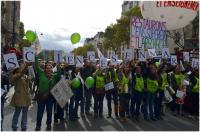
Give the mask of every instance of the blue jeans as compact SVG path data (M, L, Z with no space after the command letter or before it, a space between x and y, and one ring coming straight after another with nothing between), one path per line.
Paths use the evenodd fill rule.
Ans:
M55 100L54 99L52 95L49 95L48 99L45 101L40 101L36 102L38 103L37 113L36 126L36 127L40 128L41 126L41 124L42 120L45 107L46 105L47 116L47 120L46 122L47 126L50 126L52 121L52 114L53 104Z
M104 95L106 94L94 94L94 113L98 115L102 115L103 111L103 105Z
M132 96L131 97L131 106L130 111L131 109L131 115L133 116L136 115L134 116L139 116L140 110L141 101L142 101L143 92L134 91Z
M129 108L130 94L128 94L122 93L119 98L120 100L120 113L119 111L120 117L125 117L125 115L129 115L130 114L129 111L130 113Z
M69 110L69 119L72 120L74 120L77 116L78 118L78 111L79 101L74 94L70 99Z
M149 117L152 118L154 117L153 107L155 98L155 93L153 93L147 92L146 95L147 96L145 101L144 102L144 117L147 118ZM149 115L148 113L149 111Z
M157 93L155 99L155 105L154 109L155 111L155 115L156 117L160 117L161 115L161 111L162 103L164 95L164 90L159 89L157 92ZM158 97L157 95L158 93L159 95Z
M115 114L118 115L118 110L116 108L118 105L118 96L117 89L113 89L112 91L108 91L108 93L106 93L107 104L108 110L108 115L111 115L112 113L112 105L111 104L113 98L114 101L115 110L114 108L115 111Z
M21 112L22 110L22 116L21 125L21 129L27 129L27 121L28 115L27 117L28 111L28 107L15 107L15 110L12 121L12 129L15 130L19 127L17 127L18 121L18 119Z
M3 131L3 126L4 112L4 107L5 99L1 97L1 131Z

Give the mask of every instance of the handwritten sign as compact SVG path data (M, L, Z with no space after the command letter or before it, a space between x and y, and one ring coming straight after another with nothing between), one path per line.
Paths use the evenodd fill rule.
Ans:
M14 69L19 68L19 66L16 55L15 53L8 53L10 54L5 54L3 55L4 59L7 69L11 68Z
M188 62L189 62L189 52L183 52L183 61Z
M35 62L35 49L32 47L24 47L23 50L23 58L24 62Z
M64 107L67 102L71 97L73 94L70 87L69 88L68 80L65 80L63 77L52 89L51 91L50 91L60 106L61 108L65 108Z
M146 58L145 51L142 49L138 51L139 59L139 61L146 61Z
M157 57L157 55L155 51L155 49L148 49L148 56L151 58Z
M192 60L192 68L199 68L199 60L194 58Z
M165 42L166 36L166 27L165 22L157 21L148 19L144 19L136 17L132 17L131 22L131 30L130 34L131 38L130 39L130 43L133 48L144 49L142 48L151 49L161 50L166 47L166 40Z
M106 91L110 90L114 88L114 86L113 82L109 82L111 83L107 83L105 86L105 91Z

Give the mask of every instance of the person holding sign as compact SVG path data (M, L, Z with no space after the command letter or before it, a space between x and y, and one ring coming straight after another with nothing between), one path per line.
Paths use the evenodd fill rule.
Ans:
M126 120L126 115L127 117L131 116L129 114L129 106L130 96L131 80L132 78L130 72L129 65L125 65L124 69L123 70L122 79L120 83L121 83L121 84L120 88L119 88L121 92L119 96L120 104L119 112L120 116L120 121L125 122Z
M112 64L111 66L111 62L108 62L108 67L110 67L106 69L106 81L107 85L109 83L115 84L113 86L115 87L112 87L107 90L106 91L107 106L108 108L108 117L106 118L110 118L112 113L112 108L111 103L113 98L114 102L114 110L116 118L118 118L118 96L117 89L116 87L118 83L118 79L116 71L113 66Z
M170 108L173 115L176 116L176 113L175 113L177 106L175 102L177 97L176 98L176 93L179 88L181 85L181 83L185 77L184 76L181 72L180 70L180 66L178 63L174 68L173 74L170 75L170 83L172 87L172 89L170 91L172 94L173 101L171 102L170 103Z
M11 70L9 73L9 78L12 84L14 85L15 91L10 103L11 106L15 107L15 110L12 121L12 127L13 131L17 131L18 118L22 110L21 130L23 131L26 131L27 129L27 124L28 112L28 108L31 104L30 93L31 89L29 86L29 84L32 79L31 77L26 75L27 71L28 64L24 63L21 67L14 70Z
M163 99L164 97L164 92L166 89L166 87L168 84L166 69L164 64L162 64L159 69L158 72L158 88L155 99L155 103L154 107L155 113L155 118L159 120L163 120L163 118L161 116L161 112Z
M149 120L149 116L151 120L156 121L155 116L154 118L154 113L153 109L154 103L156 92L158 88L158 79L156 66L154 64L150 64L149 67L150 70L149 71L147 79L147 99L145 103L144 104L144 118L145 120ZM149 113L147 112L148 110L149 112Z
M100 117L101 119L103 116L103 102L105 94L105 87L104 89L105 81L105 70L103 70L99 68L98 68L94 74L93 72L93 75L95 79L94 94L94 118Z
M53 71L52 70L53 68L51 64L49 63L46 64L44 70L41 69L39 65L38 58L36 55L35 62L35 68L37 75L38 73L39 79L39 83L38 92L36 96L38 105L37 110L36 128L35 130L38 131L40 131L41 127L41 124L44 111L46 105L47 117L47 130L51 130L52 115L52 111L54 100L53 96L50 93L51 87L52 89L59 80L60 80L61 72L60 68L58 66L57 69L57 73L53 75Z
M190 96L190 101L192 104L191 106L193 107L190 109L190 113L194 118L195 119L198 121L199 115L199 69L197 69L199 68L195 69L191 72L193 73L189 73L189 77L191 84L191 92L189 96Z
M91 101L92 97L92 88L88 88L85 84L84 87L84 100L86 100L82 103L80 104L82 105L81 110L81 114L84 118L85 114L88 115L93 115L90 112ZM84 81L85 82L87 77L93 76L92 75L92 73L95 72L95 69L93 68L88 60L89 59L84 59L84 67L80 69L80 74Z
M141 69L141 68L142 67L138 66L134 69L136 69L135 75L133 77L133 89L134 87L133 93L131 97L131 114L133 118L135 115L135 119L138 121L139 119L140 107L142 99L144 87L144 80L142 76Z

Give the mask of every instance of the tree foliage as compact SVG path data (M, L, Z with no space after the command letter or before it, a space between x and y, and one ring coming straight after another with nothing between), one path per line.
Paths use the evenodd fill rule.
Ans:
M81 47L76 48L71 52L74 53L75 56L80 55L86 57L87 57L87 51L96 51L94 47L92 44L86 44ZM94 53L98 54L96 52Z

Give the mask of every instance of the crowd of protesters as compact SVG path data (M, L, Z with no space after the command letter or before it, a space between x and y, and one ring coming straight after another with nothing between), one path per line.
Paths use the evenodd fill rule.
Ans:
M103 118L106 114L108 119L113 117L118 119L122 122L126 122L127 118L134 118L137 122L143 119L149 121L158 121L164 119L166 106L174 116L185 114L191 115L196 120L198 120L199 114L199 68L192 68L190 64L184 62L183 65L178 64L173 66L165 60L162 60L159 66L155 64L155 60L148 60L144 62L141 62L137 60L129 61L125 61L116 65L112 65L111 62L108 62L107 68L102 69L98 63L95 64L90 62L86 57L84 60L84 67L80 68L64 63L57 64L52 62L38 61L37 56L35 64L27 63L21 63L19 68L14 70L10 69L8 71L8 77L1 81L1 88L8 92L9 83L14 86L15 91L10 104L11 106L15 107L15 109L12 121L12 127L13 131L18 130L18 119L21 112L22 112L21 129L23 131L27 130L28 108L31 104L31 100L30 95L34 93L37 102L36 123L35 131L40 131L44 111L46 106L47 118L46 124L47 126L47 130L51 130L52 116L55 124L66 119L71 121L75 121L86 116L94 116L94 118ZM50 91L62 77L69 80L76 78L80 79L81 85L77 88L72 88L73 95L63 108L61 108L54 98ZM88 89L84 83L86 78L91 76L95 79L95 83L92 88ZM28 74L28 68L31 64L34 68L35 72L35 79ZM5 95L1 95L1 111L2 115L1 126L3 125L3 106L5 99ZM104 85L113 81L114 88L106 91ZM172 98L171 100L166 97L166 90ZM103 106L106 105L108 111L104 111ZM181 91L182 95L179 97L177 92ZM94 113L90 112L93 104ZM183 81L189 81L188 85ZM4 68L1 72L5 72ZM2 76L6 76L3 73Z

